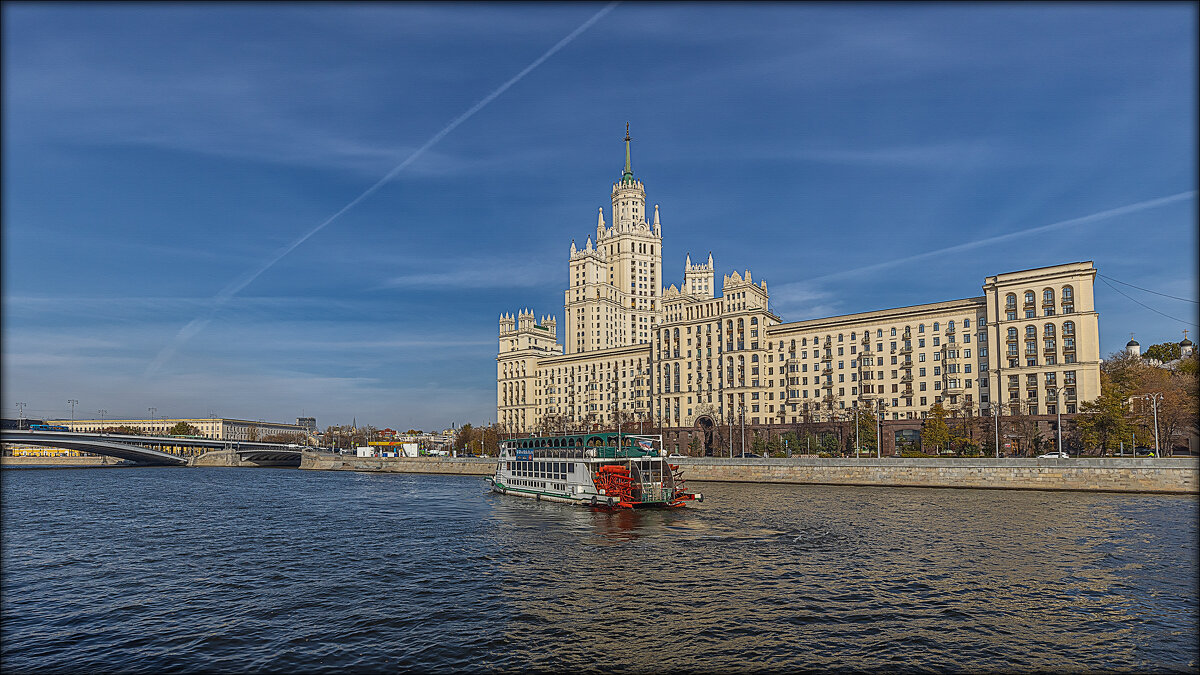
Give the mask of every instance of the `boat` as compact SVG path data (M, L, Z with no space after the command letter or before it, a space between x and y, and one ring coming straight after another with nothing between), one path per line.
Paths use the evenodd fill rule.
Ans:
M596 433L508 439L501 441L495 475L489 478L494 492L548 501L608 509L677 508L691 501L703 501L702 494L688 492L679 466L669 463L659 435L602 432Z

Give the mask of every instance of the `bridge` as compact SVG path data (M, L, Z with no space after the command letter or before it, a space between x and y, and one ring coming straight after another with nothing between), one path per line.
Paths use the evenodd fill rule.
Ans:
M0 434L0 442L71 449L146 464L184 466L201 464L216 465L299 465L303 448L283 444L246 441L231 441L216 439L98 433L5 429ZM225 458L220 461L203 461L207 454Z

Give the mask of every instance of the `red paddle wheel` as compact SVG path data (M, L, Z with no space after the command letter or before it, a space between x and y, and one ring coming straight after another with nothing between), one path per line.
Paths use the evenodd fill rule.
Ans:
M617 507L632 508L634 501L632 495L633 481L628 467L620 465L603 465L595 473L593 477L596 488L603 491L602 494L617 499Z

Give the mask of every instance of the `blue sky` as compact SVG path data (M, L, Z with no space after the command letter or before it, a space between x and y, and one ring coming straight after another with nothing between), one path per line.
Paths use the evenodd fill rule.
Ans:
M1090 259L1102 276L1182 299L1178 300L1112 283L1146 308L1096 280L1102 354L1121 349L1132 331L1143 345L1178 339L1197 324L1195 4L262 4L4 4L3 414L66 417L75 398L77 417L110 416L233 417L282 421L313 414L321 426L351 422L426 429L493 420L497 316L526 307L561 318L570 241L584 242L622 169L624 124L631 123L634 170L661 211L667 281L679 283L685 254L714 254L718 275L748 269L768 283L774 311L788 321L980 295L984 275Z

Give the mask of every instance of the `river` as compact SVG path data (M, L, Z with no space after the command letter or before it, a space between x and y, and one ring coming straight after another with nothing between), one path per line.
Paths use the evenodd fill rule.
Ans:
M285 469L120 468L3 470L0 670L14 672L478 671L705 672L831 670L1196 672L1198 660L1198 502L1195 496L700 483L705 502L669 512L605 512L493 494L479 477L301 471Z

